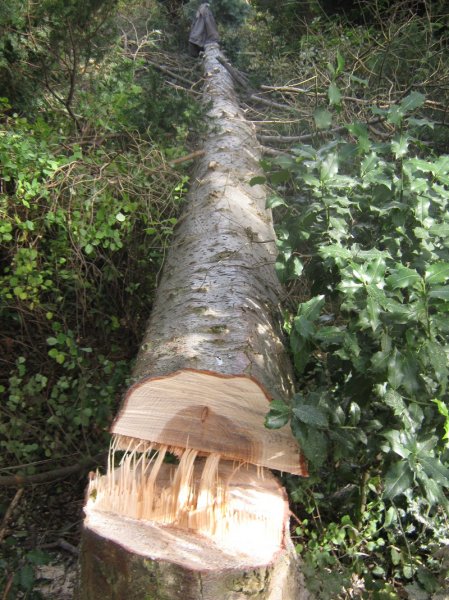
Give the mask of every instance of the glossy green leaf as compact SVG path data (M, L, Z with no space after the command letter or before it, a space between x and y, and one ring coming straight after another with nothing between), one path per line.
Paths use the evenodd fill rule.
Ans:
M299 278L304 270L304 266L299 257L295 256L294 256L290 262L289 265L290 263L291 278Z
M397 289L409 287L413 287L422 279L415 269L410 268L401 266L391 271L391 275L387 277L386 282L389 288L393 289Z
M408 458L415 449L414 439L405 431L394 429L392 430L386 431L383 435L389 442L392 450L402 458Z
M391 144L392 150L394 155L396 159L404 157L407 153L408 149L409 140L408 136L400 135L393 140Z
M431 298L440 299L445 301L449 301L449 285L445 285L447 286L432 286L429 291L428 294L429 298Z
M295 331L305 340L312 338L315 332L316 328L313 322L304 315L299 316L294 318L293 323Z
M306 302L299 304L297 314L299 316L303 315L308 319L312 321L318 318L324 305L325 301L324 295L319 295L312 298Z
M389 389L384 396L383 399L386 405L392 409L394 414L402 420L409 422L408 411L405 403L402 397L399 393L394 390Z
M280 206L287 206L287 205L284 199L279 196L273 195L275 196L271 196L267 199L266 206L266 207L271 209Z
M316 468L322 465L327 458L328 442L324 433L309 426L295 418L292 421L292 430L293 434L297 439L303 452L306 457Z
M333 178L338 172L339 166L338 157L338 153L330 153L322 163L320 171L320 179L324 182L328 180Z
M399 461L391 465L385 476L385 485L384 496L389 499L393 499L399 495L407 491L412 486L413 480L413 475L406 461Z
M419 457L419 461L428 476L440 485L446 488L449 488L449 469L444 466L441 461L434 457L421 455Z
M265 426L269 429L277 429L287 424L290 418L290 407L283 402L279 400L273 400L270 404L270 409L268 413L265 418Z
M388 381L392 387L395 391L402 383L404 378L404 374L402 370L402 364L401 357L400 353L395 349L388 360Z
M328 417L325 410L319 406L315 406L308 404L304 404L304 405L293 408L293 412L296 417L302 422L315 427L320 427L324 428L329 426Z
M425 274L425 278L426 282L430 285L436 284L443 283L449 279L449 263L443 262L438 262L427 266Z
M356 426L359 422L361 417L361 410L359 405L355 402L351 402L350 406L349 407L349 418L352 426Z
M343 71L345 66L345 60L339 50L337 50L337 56L336 54L337 60L337 67L335 72L336 76L340 75Z

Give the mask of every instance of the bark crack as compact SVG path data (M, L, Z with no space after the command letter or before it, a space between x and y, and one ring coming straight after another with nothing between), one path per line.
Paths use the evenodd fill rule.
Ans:
M199 581L200 591L199 589L200 595L200 599L198 600L204 600L203 585L202 575L203 574L199 573Z

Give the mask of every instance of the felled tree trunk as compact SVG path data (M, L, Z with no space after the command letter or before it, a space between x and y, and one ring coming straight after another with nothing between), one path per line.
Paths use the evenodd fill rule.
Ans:
M240 111L229 72L217 61L220 52L217 44L207 44L205 51L205 101L209 106L211 130L204 145L204 156L198 163L187 206L176 230L134 373L134 382L111 429L114 437L107 476L95 476L89 487L81 555L80 600L133 599L170 600L301 600L307 598L289 532L289 511L285 491L266 467L306 475L302 455L288 428L269 432L262 424L272 398L288 399L292 392L291 368L282 339L280 317L280 288L274 269L276 253L271 213L265 209L266 191L262 186L250 186L249 182L258 172L259 149L254 131ZM164 464L164 457L170 452L179 458L179 465ZM114 453L125 452L120 466L114 466Z

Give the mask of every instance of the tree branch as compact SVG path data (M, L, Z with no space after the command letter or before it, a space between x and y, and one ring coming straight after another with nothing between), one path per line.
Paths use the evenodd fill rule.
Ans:
M81 471L86 470L101 463L106 457L106 453L102 453L92 457L87 458L77 464L59 468L32 475L13 475L0 477L0 487L17 487L21 488L27 486L53 481L64 478Z

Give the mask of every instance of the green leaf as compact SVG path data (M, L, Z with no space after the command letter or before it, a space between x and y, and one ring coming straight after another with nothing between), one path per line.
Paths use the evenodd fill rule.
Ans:
M271 183L276 184L280 184L285 182L289 180L291 176L291 174L289 170L279 170L281 171L276 171L270 174L270 179Z
M432 286L428 292L428 296L431 298L440 299L445 301L449 301L449 285L445 285L447 286Z
M281 260L275 262L275 269L278 277L281 282L283 282L286 280L287 268L286 263Z
M428 476L440 485L446 488L449 488L449 471L436 457L419 455L419 461Z
M335 259L338 264L342 264L347 261L351 259L352 255L351 251L344 247L339 244L333 244L328 246L324 245L319 248L319 254L324 258L331 258Z
M345 60L344 58L341 54L339 50L337 50L337 67L335 72L336 76L337 76L343 72L345 65Z
M265 426L269 429L277 429L287 424L289 420L290 416L290 407L282 401L278 400L273 400L270 404L270 409L268 413L265 418Z
M404 157L407 153L408 149L409 139L407 136L401 135L394 139L391 143L392 150L394 155L396 159Z
M339 105L341 102L341 93L338 87L335 83L336 82L332 82L329 87L328 90L328 96L330 105Z
M290 265L291 275L290 279L298 278L300 277L304 269L304 267L300 259L296 256L294 256L290 262L289 265Z
M361 410L359 405L355 402L351 402L351 403L349 407L349 413L350 421L352 426L356 426L359 422L361 417Z
M427 340L424 344L424 350L427 359L426 362L428 366L434 371L436 378L441 388L441 393L445 393L447 385L447 380L449 371L448 366L448 358L444 347L436 341L431 340Z
M325 299L324 295L318 295L306 302L299 304L297 312L298 316L304 316L308 319L312 321L318 318L320 314L321 310L325 303Z
M249 182L250 185L253 186L266 183L266 177L262 176L256 176L252 178L251 178Z
M371 146L368 130L366 126L360 123L352 123L347 126L348 131L357 138L357 147L360 153L366 153L370 150ZM378 162L378 158L375 154L371 154L371 160L367 163L362 163L366 166L371 170L377 166ZM363 176L367 169L362 166L361 172Z
M267 200L266 207L271 209L280 206L287 206L287 205L284 199L279 196L273 195L275 196L270 196Z
M395 508L391 506L392 507L389 507L385 514L384 527L384 528L388 528L391 524L397 521L397 514Z
M370 325L373 332L377 330L380 325L380 321L379 316L381 312L381 309L379 305L373 297L369 296L366 302L366 313L368 316L368 320Z
M449 410L447 405L442 401L438 399L433 399L432 402L434 402L437 406L439 412L444 418L445 416L444 429L444 434L442 439L444 440L448 440L449 442Z
M400 125L405 113L404 112L400 106L394 105L388 109L387 114L387 120L394 125Z
M115 217L118 222L124 222L126 220L126 216L121 212L118 212Z
M430 570L422 566L418 566L417 576L418 580L427 592L432 593L436 592L439 588L439 584L438 579L434 576Z
M369 83L368 79L361 78L353 74L350 74L349 79L350 77L350 80L356 83L358 83L364 87L368 87Z
M326 129L330 127L332 123L332 114L325 109L321 108L317 108L313 114L315 122L317 129Z
M409 423L410 419L406 405L401 395L394 390L389 389L385 394L383 398L384 402L388 406L392 409L394 414L398 417L405 423Z
M293 435L296 437L305 456L316 468L320 467L324 462L327 456L328 442L324 433L318 430L311 428L295 418L293 418L291 423Z
M392 464L385 475L385 485L384 494L386 498L393 499L397 496L407 491L412 486L413 480L413 475L406 461L399 461Z
M449 509L449 502L440 484L435 480L428 476L426 472L421 469L417 473L417 478L422 487L423 491L429 502L432 505L440 504L446 511Z
M388 364L388 381L393 389L399 388L402 383L404 378L404 374L402 370L402 365L401 356L399 352L395 349L391 355Z
M34 584L35 580L34 570L32 566L26 563L19 571L19 576L20 584L22 588L29 592L32 588Z
M293 408L293 412L296 417L302 422L309 425L316 427L326 428L329 424L328 419L326 412L322 407L306 404Z
M421 127L428 127L432 129L434 129L435 125L435 122L425 118L421 118L409 117L407 120L408 124L412 126Z
M402 110L404 114L408 112L412 111L418 108L424 104L425 100L425 95L419 92L413 91L403 99L400 104Z
M422 279L415 269L410 268L402 266L396 269L391 270L391 274L386 280L387 286L391 289L395 289L408 287L412 287Z
M434 284L443 283L449 278L449 263L443 262L439 262L431 265L427 267L425 274L425 278L426 282L430 285Z
M294 318L293 322L295 330L305 341L312 338L314 334L316 329L314 323L304 315L299 316Z
M338 164L338 153L329 153L323 161L321 165L320 172L320 181L327 181L335 176L338 172L339 167Z
M392 430L386 431L383 435L389 442L392 450L402 458L408 458L412 451L416 449L415 446L414 441L407 432L394 429Z
M336 326L322 326L317 329L315 334L315 338L323 343L324 345L341 344L345 341L345 333L344 329Z

